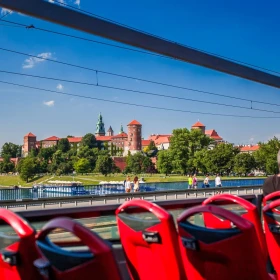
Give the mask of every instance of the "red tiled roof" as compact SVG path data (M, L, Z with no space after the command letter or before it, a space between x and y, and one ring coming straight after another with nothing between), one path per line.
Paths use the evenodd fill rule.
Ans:
M173 135L171 134L159 134L155 135L151 135L149 136L149 140L155 141L157 139L163 137L170 137Z
M198 121L197 123L196 121L196 123L191 126L193 127L205 127L205 125Z
M165 143L170 143L170 137L162 136L164 137L160 137L154 141L156 145L159 145Z
M113 136L96 136L96 140L101 141L111 141L112 137Z
M206 130L205 133L206 135L215 140L222 140L223 138L219 136L217 132L214 130Z
M259 149L259 145L252 145L248 146L240 147L240 151L242 152L257 151Z
M131 121L128 125L141 125L141 123L140 123L136 120Z
M123 133L117 135L111 136L109 136L113 139L118 138L127 138L127 133L123 132Z
M31 133L26 134L25 137L37 137L35 135L30 132Z
M60 138L55 136L51 136L53 137L50 137L46 139L42 140L45 141L56 141L60 140Z
M71 143L77 143L81 142L82 138L83 137L71 137L67 138L70 144Z
M152 140L142 140L142 147L145 146L149 146L149 145Z

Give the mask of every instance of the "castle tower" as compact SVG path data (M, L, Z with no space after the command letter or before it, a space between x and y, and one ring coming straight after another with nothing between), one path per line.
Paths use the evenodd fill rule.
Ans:
M107 132L107 136L114 136L114 132L111 126L110 126Z
M128 133L127 150L130 151L131 154L134 154L141 151L142 149L142 125L138 121L134 120L127 125L128 129Z
M24 136L24 142L22 150L23 152L23 157L26 157L29 153L31 150L36 148L36 136L30 132L29 134L28 132L28 134Z
M122 123L121 126L119 134L125 133L124 132Z
M202 133L205 134L205 125L200 122L199 123L199 119L195 124L192 125L191 129L197 129L201 130Z
M100 112L98 119L98 123L97 121L95 135L98 136L105 136L105 129L104 124L103 122L101 113Z

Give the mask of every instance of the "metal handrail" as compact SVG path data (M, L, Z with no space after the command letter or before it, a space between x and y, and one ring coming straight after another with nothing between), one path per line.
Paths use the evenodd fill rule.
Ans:
M141 192L123 193L104 195L86 195L80 196L62 197L44 198L24 199L8 200L0 201L0 207L10 208L19 207L23 207L26 209L31 206L41 206L41 208L45 208L46 205L54 204L58 204L58 207L62 207L63 204L67 204L71 203L77 206L83 202L88 202L90 206L94 204L93 203L98 201L106 205L108 201L115 201L119 204L121 200L128 198L141 198L139 199L151 198L155 201L160 198L161 200L163 196L165 200L172 199L181 199L183 194L185 198L202 197L206 197L208 193L214 194L218 191L223 193L225 192L233 194L262 194L262 186L247 186L245 187L231 187L213 188L195 189L173 190L160 191L146 192Z

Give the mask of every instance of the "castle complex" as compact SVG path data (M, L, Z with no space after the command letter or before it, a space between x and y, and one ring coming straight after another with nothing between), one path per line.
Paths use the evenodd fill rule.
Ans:
M102 116L100 113L98 119L96 126L95 134L96 140L101 142L104 147L106 142L109 148L112 144L115 147L125 156L130 152L130 154L134 154L141 151L143 147L142 142L144 145L144 147L149 145L150 141L142 139L142 124L136 120L131 121L127 126L127 133L123 131L123 126L121 125L119 133L116 135L114 135L114 131L111 126L109 128L106 134L105 132L105 127ZM52 136L40 141L37 141L36 137L33 133L29 133L24 136L24 144L22 148L22 154L25 158L31 150L37 148L46 148L56 146L61 138L56 136ZM82 141L82 137L67 137L71 146L75 145L79 146L80 142Z
M158 149L159 150L168 149L170 145L170 140L171 134L160 135L158 134L153 134L145 140L142 137L142 124L136 120L132 120L127 126L127 134L124 130L122 125L121 125L119 133L115 135L111 125L106 133L105 126L101 113L100 112L96 126L95 135L97 141L101 142L104 147L106 145L110 148L112 145L114 147L124 156L142 151L142 149L148 146L151 141L153 141ZM37 141L36 137L33 133L29 133L24 136L24 143L22 147L22 156L25 158L32 149L46 148L56 146L61 138L56 136L52 136L41 141ZM204 125L199 121L192 125L191 129L199 129L204 134L208 136L212 139L217 143L223 142L223 140L214 129L212 130L206 130ZM71 146L79 146L81 141L82 141L82 137L68 137L68 140Z

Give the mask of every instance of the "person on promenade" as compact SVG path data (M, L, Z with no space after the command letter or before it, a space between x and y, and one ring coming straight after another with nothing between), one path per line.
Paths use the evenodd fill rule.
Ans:
M134 192L139 192L139 181L137 176L136 176L133 181L134 181Z
M207 174L204 180L204 185L203 183L204 187L205 188L209 188L210 187L209 182L209 175Z
M189 176L188 179L188 189L191 189L192 188L193 180L191 175L187 175Z
M221 179L219 175L220 174L216 174L215 183L215 187L219 188L223 186L222 185ZM219 193L221 193L221 191L216 192Z
M128 175L125 182L125 191L126 193L130 193L131 191L131 185L130 178ZM129 198L124 199L127 200L129 200Z
M194 189L198 188L197 187L197 178L195 173L193 176L192 182L193 188Z
M265 196L273 192L278 191L280 190L280 151L279 149L277 156L277 161L278 165L279 173L273 176L267 177L263 185L263 195Z

